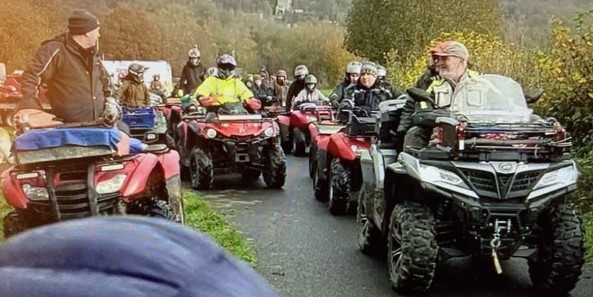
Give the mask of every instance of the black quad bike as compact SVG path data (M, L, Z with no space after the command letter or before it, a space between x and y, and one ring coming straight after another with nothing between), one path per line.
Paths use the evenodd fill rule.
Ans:
M212 188L214 174L224 172L241 173L244 181L250 181L257 180L262 174L266 185L270 188L280 189L284 184L286 173L285 155L280 145L280 140L278 124L273 118L264 118L259 114L248 114L242 104L227 104L213 111L204 112L202 107L199 112L184 114L183 120L177 128L179 138L177 146L180 154L182 171L187 172L183 176L188 176L194 189L206 190Z
M496 75L486 75L461 82L453 94L446 116L435 117L434 138L426 148L406 147L396 158L397 152L374 144L361 158L364 185L360 193L357 219L360 227L358 243L363 253L370 254L387 249L389 279L393 288L400 293L416 293L428 290L433 280L437 264L450 258L469 256L481 260L490 260L498 274L503 272L499 262L513 257L527 258L532 284L547 293L566 294L574 288L582 271L584 252L583 223L569 200L569 195L576 190L578 171L569 153L571 143L563 127L554 119L543 119L530 113L520 85L509 78ZM414 120L418 124L429 117L417 113Z

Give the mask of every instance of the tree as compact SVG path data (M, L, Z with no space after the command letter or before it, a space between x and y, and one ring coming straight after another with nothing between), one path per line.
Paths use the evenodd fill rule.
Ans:
M385 59L384 54L395 48L404 57L421 50L423 46L442 32L460 31L466 29L470 29L475 32L498 36L502 36L502 14L498 0L451 0L447 1L427 0L408 1L404 0L354 0L347 19L347 32L346 43L347 49L355 53L383 63Z

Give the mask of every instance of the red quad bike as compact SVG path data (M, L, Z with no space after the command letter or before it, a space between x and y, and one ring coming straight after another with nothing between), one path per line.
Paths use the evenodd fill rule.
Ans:
M318 120L309 124L309 130L311 137L311 142L309 152L309 174L310 178L314 179L317 168L317 161L316 157L318 149L327 150L327 146L330 136L340 131L344 126L343 122L337 120L336 114L333 110L329 115L325 113L321 114L318 114Z
M333 112L330 106L320 105L319 106L313 103L302 103L298 109L286 114L277 116L277 120L280 127L280 133L282 140L282 147L285 153L290 153L294 146L294 156L306 156L306 149L309 145L311 141L310 131L308 129L310 123L317 121L321 117L330 118Z
M504 272L501 263L513 257L525 258L532 285L543 293L556 296L566 296L576 286L583 269L585 252L582 220L571 202L571 194L576 192L579 172L570 154L571 141L563 127L553 118L545 119L532 114L526 103L534 99L524 94L520 85L509 77L487 74L461 82L457 85L447 109L442 112L417 112L413 117L416 126L436 127L433 140L427 147L406 147L399 155L387 148L374 147L361 155L364 184L359 197L357 220L359 225L358 245L364 254L387 254L387 266L390 284L398 293L413 294L428 291L442 262L455 257L472 257L500 274ZM408 93L431 102L430 95L415 91Z
M213 185L213 177L215 173L230 172L241 173L244 181L256 181L262 173L267 187L276 189L281 188L285 182L286 171L285 156L279 144L280 140L278 126L273 118L264 118L259 114L248 114L241 103L234 103L215 108L208 107L209 112L203 112L204 108L199 107L199 112L183 115L183 121L178 128L179 141L178 146L181 157L181 164L183 171L188 172L193 189L210 190Z
M15 165L3 172L2 177L4 197L13 210L4 217L4 233L7 237L34 227L61 221L92 216L113 215L126 215L130 214L162 218L183 223L184 218L179 171L179 157L176 151L168 150L165 145L148 146L142 153L130 154L130 143L141 143L116 129L103 126L97 123L64 124L50 120L54 116L44 113L32 116L26 123L28 130L15 139L12 149Z
M395 131L403 107L405 103L405 97L381 102L377 111L372 111L362 107L354 107L351 101L349 110L340 111L340 117L347 117L347 123L345 128L327 138L326 148L320 147L317 151L316 157L317 163L317 169L314 176L314 182L315 198L319 201L328 201L328 209L332 215L345 215L349 209L355 211L357 202L357 193L362 188L362 174L360 160L361 152L367 151L373 143L383 140L384 145L393 147L391 131Z

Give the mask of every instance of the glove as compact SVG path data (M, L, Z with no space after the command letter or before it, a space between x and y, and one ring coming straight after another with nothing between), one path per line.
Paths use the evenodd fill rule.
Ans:
M13 117L13 122L15 128L19 134L27 131L32 128L41 127L49 127L58 125L63 123L60 121L56 120L56 116L40 110L34 109L23 109L16 112Z
M198 100L202 106L207 107L214 105L217 103L217 100L213 98L207 97L203 97L199 99Z
M261 101L257 99L253 98L246 100L246 105L251 109L255 111L261 109Z
M336 100L331 100L331 101L330 103L333 108L338 108L339 104L340 103Z

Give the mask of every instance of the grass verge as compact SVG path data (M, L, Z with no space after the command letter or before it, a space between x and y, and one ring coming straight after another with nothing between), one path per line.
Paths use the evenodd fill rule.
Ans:
M591 212L584 215L583 214L583 219L585 227L585 235L586 255L586 259L588 263L593 263L593 212Z
M253 266L256 260L255 249L247 240L244 236L234 229L232 225L225 219L223 215L217 212L210 207L207 202L202 199L195 192L184 191L184 197L186 220L186 225L204 233L208 235L218 244L230 253L247 262ZM0 194L0 239L3 239L3 226L1 219L10 211L10 207L6 203L3 196Z

